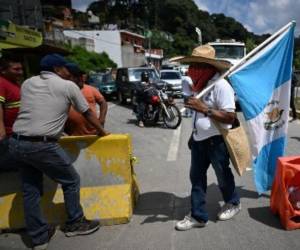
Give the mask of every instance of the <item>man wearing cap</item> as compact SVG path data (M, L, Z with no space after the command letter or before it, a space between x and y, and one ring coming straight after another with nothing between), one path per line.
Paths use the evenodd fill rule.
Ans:
M230 67L230 63L220 60L215 59L215 50L210 45L204 45L198 47L193 50L192 56L180 58L179 61L190 64L188 74L193 79L193 89L196 95L205 87L216 80L215 88L200 100L194 97L188 99L185 106L194 110L193 123L193 132L189 144L191 151L191 161L190 178L192 186L191 195L191 212L190 216L186 216L182 221L177 222L176 229L182 231L197 227L202 227L206 226L208 219L208 214L205 207L206 201L207 177L207 171L210 163L214 169L225 204L221 209L217 216L219 220L229 220L241 210L240 201L236 188L233 174L229 166L229 154L224 141L219 131L215 125L215 122L219 123L223 128L230 129L235 119L235 110L234 91L228 82L224 79L219 79L220 73Z
M76 83L81 90L81 92L85 98L89 105L90 110L97 116L96 108L96 104L98 104L100 108L100 113L98 118L101 125L104 127L105 120L107 112L107 104L105 99L99 91L95 88L84 83L83 74L84 72L74 63L68 63L66 66L71 75L70 81L71 80ZM96 129L84 118L82 114L78 113L73 107L71 107L66 125L65 130L68 135L78 136L83 135L93 135L97 133Z
M4 170L6 171L13 170L17 170L17 167L15 159L13 155L9 153L8 144L8 140L12 133L12 126L16 119L19 110L20 104L20 83L23 76L23 69L21 63L17 59L10 57L0 58L0 170Z
M104 136L108 134L101 126L98 120L90 110L86 101L82 95L78 86L71 81L65 80L69 77L69 73L65 66L67 62L63 57L57 54L53 54L43 57L40 64L41 70L40 75L30 78L23 83L21 89L21 105L19 114L13 127L13 133L10 139L10 152L13 153L20 163L24 203L24 212L27 231L31 238L33 245L33 249L46 249L50 239L54 234L55 228L48 225L42 215L40 205L40 197L43 191L43 173L53 180L61 184L64 195L65 204L67 215L65 231L66 236L71 236L88 234L96 231L99 227L99 222L85 219L80 203L80 178L67 155L57 142L63 131L68 115L69 109L71 105L87 119L95 128L99 136Z

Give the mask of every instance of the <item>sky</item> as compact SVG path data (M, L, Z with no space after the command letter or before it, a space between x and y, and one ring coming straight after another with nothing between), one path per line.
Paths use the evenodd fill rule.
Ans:
M73 8L78 10L85 11L89 4L95 1L96 0L72 0L72 6Z
M296 28L296 36L300 36L300 0L194 0L200 9L207 11L211 14L214 13L223 13L224 15L232 17L243 25L247 30L259 35L262 34L268 33L272 34L292 20L295 20L298 25ZM72 0L73 8L85 11L88 4L96 0Z
M296 36L300 36L300 0L194 0L200 9L207 11L211 14L214 13L223 13L224 15L232 17L243 25L247 30L257 34L263 34L268 33L272 34L289 22L295 19L296 23Z

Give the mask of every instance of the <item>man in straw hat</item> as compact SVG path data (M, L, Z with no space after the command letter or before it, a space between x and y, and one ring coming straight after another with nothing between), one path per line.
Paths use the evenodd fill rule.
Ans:
M219 220L229 220L241 210L240 199L235 186L234 176L229 166L229 154L222 136L213 122L218 122L224 128L229 129L235 120L235 110L234 91L228 82L224 79L219 79L216 83L214 89L210 92L203 96L201 100L191 96L186 102L185 107L193 109L195 111L193 119L193 132L190 139L189 144L191 151L191 161L190 178L192 186L191 195L191 215L176 223L176 229L184 231L196 227L202 227L206 226L208 219L208 214L205 208L205 203L207 184L207 171L210 164L213 166L225 204L217 215ZM179 62L190 63L188 74L193 80L193 93L198 94L202 89L218 79L221 72L226 70L231 66L229 62L216 59L214 48L208 45L204 45L198 47L193 50L192 56L182 57L178 59Z

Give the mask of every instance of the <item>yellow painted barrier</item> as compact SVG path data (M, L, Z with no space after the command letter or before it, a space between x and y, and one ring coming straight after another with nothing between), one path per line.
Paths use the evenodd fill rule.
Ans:
M102 225L108 225L125 223L129 221L132 215L134 204L137 199L139 192L135 174L132 165L135 158L132 155L131 139L129 135L110 135L103 138L95 136L63 137L59 142L72 159L73 164L81 178L81 204L85 214L88 219L100 219ZM20 228L24 227L23 201L22 202L21 183L18 173L0 173L0 229L13 228ZM65 219L65 211L63 195L61 188L51 180L45 177L44 180L44 194L42 198L42 206L44 214L49 223L63 223Z

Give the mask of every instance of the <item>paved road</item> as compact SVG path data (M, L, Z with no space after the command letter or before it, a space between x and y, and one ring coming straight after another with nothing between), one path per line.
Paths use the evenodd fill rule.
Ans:
M142 250L146 249L153 250L224 249L236 250L245 249L276 250L300 248L300 231L286 231L282 229L278 218L272 215L269 208L269 193L259 197L255 191L252 180L252 172L248 171L241 177L236 177L236 182L241 196L242 208L241 213L231 220L224 222L216 221L216 215L222 204L222 199L216 183L216 179L211 168L208 174L208 192L207 206L210 214L208 227L200 229L195 229L185 232L174 231L174 226L177 220L181 219L189 212L190 184L188 180L190 155L186 145L191 131L191 120L185 118L179 130L169 130L162 126L143 128L135 127L135 121L130 109L110 103L106 128L115 133L130 133L133 139L134 153L141 162L135 167L140 185L141 193L138 205L129 224L102 227L96 234L82 237L67 238L59 231L49 245L50 250L72 249L77 250ZM26 246L30 246L24 234L1 234L0 239L0 249L27 249ZM292 122L289 127L289 137L287 155L299 155L300 143L300 122Z

